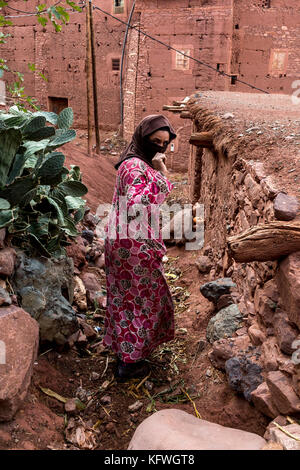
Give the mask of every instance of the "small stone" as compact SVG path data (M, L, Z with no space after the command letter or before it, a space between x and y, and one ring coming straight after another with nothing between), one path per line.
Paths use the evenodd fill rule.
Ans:
M196 264L196 265L198 269L201 273L209 273L212 267L212 262L208 256L200 256L197 261Z
M299 208L299 204L297 198L286 194L280 191L275 198L274 203L274 211L275 217L279 220L284 220L286 221L294 219L296 216Z
M100 390L106 390L108 387L110 383L110 382L111 381L108 380L104 381L100 388L102 389Z
M12 300L8 292L4 288L0 287L0 306L5 306L10 305L12 304Z
M153 383L147 380L148 381L145 381L144 385L147 390L150 391L153 389Z
M66 413L71 414L71 415L76 413L77 412L76 399L77 398L71 398L73 399L69 399L65 404L65 409Z
M233 114L229 112L225 113L222 117L225 119L230 119L234 118L234 114Z
M83 230L82 233L82 237L88 241L90 243L92 243L94 238L94 232L91 230Z
M212 370L211 369L207 369L206 374L207 377L211 377L212 375Z
M143 405L143 402L142 402L138 400L139 401L137 401L128 407L129 412L135 412L141 409Z
M115 431L115 424L112 422L108 423L105 427L106 431L110 433Z
M112 401L111 397L108 395L104 395L106 396L102 396L100 399L100 403L104 405L110 405Z
M93 371L91 374L91 380L94 381L98 380L100 378L100 374L96 372Z
M80 401L85 402L88 400L88 395L89 395L88 391L83 388L81 386L77 388L76 393L76 397L79 398Z

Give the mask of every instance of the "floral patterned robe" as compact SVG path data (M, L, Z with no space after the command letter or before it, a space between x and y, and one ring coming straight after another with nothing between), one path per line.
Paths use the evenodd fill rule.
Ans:
M117 181L106 231L105 246L105 263L107 290L107 308L105 322L104 344L112 348L121 360L128 363L144 359L160 344L174 339L174 305L164 273L162 259L166 252L166 248L159 227L159 206L165 199L174 186L159 171L155 170L139 158L131 158L126 160L120 165L117 176ZM126 230L132 222L136 223L136 217L129 212L134 211L139 203L143 214L139 227L143 228L142 237L136 237L134 229L128 237ZM117 227L116 236L111 237L112 227ZM123 207L119 202L123 198Z

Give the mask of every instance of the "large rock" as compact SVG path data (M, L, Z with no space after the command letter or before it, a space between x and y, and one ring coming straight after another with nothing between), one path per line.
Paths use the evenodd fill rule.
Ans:
M237 392L242 393L247 401L251 401L251 393L263 382L263 378L261 374L262 370L259 364L251 360L245 356L241 357L233 357L226 361L225 366L228 382L231 388Z
M216 304L219 298L223 295L232 293L232 289L236 287L236 284L229 278L221 278L207 283L200 286L200 291L202 295L210 301Z
M276 277L276 281L285 310L290 321L296 325L300 330L300 251L292 253L286 257L280 262L278 271Z
M17 266L12 281L15 290L21 300L21 305L31 316L37 320L40 326L40 338L42 342L45 341L54 342L60 345L65 344L68 337L78 329L78 323L75 312L71 306L73 301L74 289L73 271L74 269L72 259L64 257L58 259L34 258L27 257L22 251L17 251Z
M22 309L14 306L0 308L0 421L11 420L22 403L26 395L31 379L33 368L33 364L37 356L39 340L39 327L37 322L26 312Z
M243 354L249 351L250 340L248 335L243 335L235 338L225 339L221 339L213 343L213 349L208 355L210 360L214 366L219 369L225 369L225 362L232 357L236 356L239 354Z
M300 450L300 427L298 423L288 424L289 425L282 426L282 430L274 426L270 427L268 432L271 441L281 444L284 450ZM296 439L290 436L295 436Z
M16 257L16 253L14 249L9 247L0 250L0 275L6 276L10 276L13 274Z
M300 398L296 394L292 386L292 380L288 378L285 374L280 371L272 371L267 373L266 380L268 386L271 393L272 399L276 407L277 407L281 414L286 415L297 413L300 413Z
M129 444L128 450L260 450L267 443L264 439L256 434L231 428L226 427L200 419L183 411L175 409L160 410L144 420L137 428Z
M274 418L280 414L274 403L273 403L271 394L266 382L262 382L256 389L252 391L251 395L251 399L255 407L261 412L270 418Z
M299 208L299 204L297 198L293 196L290 196L281 192L277 194L274 200L274 214L277 220L281 220L288 221L294 219L296 216Z
M254 304L256 312L262 323L267 327L273 327L273 322L274 316L277 305L277 303L272 300L266 293L264 289L257 287L255 291L254 298Z
M274 317L274 332L277 338L278 343L280 348L282 352L288 355L292 355L294 351L292 347L292 344L299 334L299 330L292 324L288 320L288 318L285 312L279 311L278 312L276 308L276 313Z
M207 337L208 341L212 343L222 338L231 337L238 328L240 327L243 320L243 317L239 310L238 306L236 304L232 304L222 309L214 316L210 320L207 327Z

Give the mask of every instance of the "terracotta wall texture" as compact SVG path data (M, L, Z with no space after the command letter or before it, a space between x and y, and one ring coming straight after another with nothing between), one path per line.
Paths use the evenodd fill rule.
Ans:
M300 6L293 0L136 0L132 24L175 49L187 51L192 56L209 67L190 59L180 64L180 56L176 58L176 53L133 29L129 33L125 55L124 80L124 136L128 141L136 124L147 114L161 113L163 106L202 90L256 91L237 81L235 77L271 93L293 93L292 83L299 79L300 39L298 28L300 21ZM56 34L51 27L42 28L33 17L13 18L15 26L7 29L14 36L4 48L3 54L11 68L25 72L26 91L37 98L43 107L49 109L52 97L68 98L68 105L74 109L76 127L86 127L86 36L85 11L70 14L70 23L64 26L62 32ZM101 128L118 129L120 125L120 71L112 71L112 58L121 58L123 40L126 26L107 15L94 10L98 96ZM164 112L171 120L180 136L176 143L172 159L173 169L185 170L189 148L187 140L191 130L189 121L183 122L176 115ZM9 6L33 12L37 1L10 0ZM113 14L113 0L94 0L93 4ZM124 13L115 16L125 22L132 6L132 0L124 0ZM35 74L29 73L27 62L35 63L37 70ZM43 72L48 78L48 83L41 80L37 72ZM232 79L219 73L215 69L234 75ZM5 9L6 14L14 14L13 10ZM4 78L7 82L11 77L7 73Z

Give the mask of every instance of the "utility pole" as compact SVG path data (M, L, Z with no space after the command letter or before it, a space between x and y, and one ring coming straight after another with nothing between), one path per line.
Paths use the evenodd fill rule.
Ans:
M92 156L92 118L91 114L92 114L91 110L92 80L92 59L91 40L90 15L89 0L87 0L86 3L86 72L87 78L86 76L87 92L87 116L88 138L88 156Z
M99 128L98 107L97 84L96 66L95 47L94 31L93 18L93 13L92 0L89 0L89 7L90 29L91 35L92 69L93 91L94 113L95 130L96 144L96 152L99 156L100 152L100 139Z

